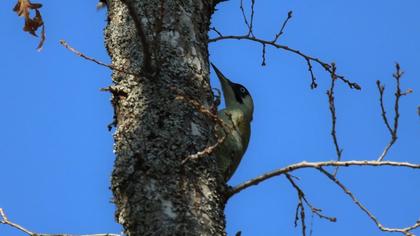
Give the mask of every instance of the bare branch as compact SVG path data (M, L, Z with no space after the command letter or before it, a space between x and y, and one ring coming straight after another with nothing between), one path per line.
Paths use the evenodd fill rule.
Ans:
M405 162L382 161L368 160L364 160L358 161L354 160L350 161L334 161L330 161L318 162L307 162L305 161L287 166L264 174L260 176L253 179L247 181L232 188L227 194L227 198L229 198L245 189L246 189L252 186L255 186L264 181L269 179L283 174L290 173L296 170L306 168L313 168L317 169L323 167L330 166L335 167L339 166L343 167L356 166L387 166L402 167L416 169L420 169L420 164L416 164Z
M325 219L331 222L336 222L336 218L334 217L332 217L321 214L322 210L313 206L308 200L307 201L306 195L303 191L296 183L292 178L290 174L286 173L286 177L292 185L296 190L298 194L298 197L301 197L302 199L308 206L315 215L322 219Z
M88 234L82 235L62 234L49 234L39 233L35 233L25 228L24 227L9 220L4 211L1 207L0 210L0 218L1 216L0 223L3 224L8 225L28 235L33 236L122 236L118 234L108 234L110 233L102 234Z
M399 113L399 102L401 97L412 93L411 88L404 92L401 92L400 83L401 76L405 73L401 69L399 64L397 62L395 66L397 71L392 75L396 81L395 101L394 108L394 124L392 128L386 114L386 110L384 104L383 98L385 87L378 79L376 82L380 96L379 101L380 99L381 114L384 122L387 128L390 133L391 139L385 148L380 156L379 155L378 161L382 161L387 154L390 149L397 140L398 138L398 127L400 114Z
M275 42L262 39L246 35L230 35L228 36L220 36L215 38L209 39L209 43L215 42L223 40L233 39L238 40L245 40L252 41L258 43L262 45L269 45L275 48L284 50L295 54L301 57L307 62L309 71L311 72L312 82L311 87L316 87L316 85L313 85L315 80L315 76L313 74L311 63L314 62L318 64L323 68L329 73L332 74L332 69L330 64L324 62L319 59L305 54L298 50L289 47L284 45L281 45ZM348 85L352 89L361 90L361 86L354 82L347 80L344 76L336 74L337 79L339 79Z
M3 209L1 207L0 210L0 215L2 219L0 221L1 225L2 224L8 225L21 231L29 235L34 235L34 233L23 227L19 225L8 220L8 219Z
M336 68L335 63L331 63L332 67L331 78L331 84L330 88L326 93L328 97L329 101L329 108L330 110L332 123L331 134L335 148L337 157L337 161L341 161L341 156L343 151L340 147L338 143L338 141L336 133L336 122L337 118L336 116L335 99L334 94L335 82L337 78L336 75ZM334 174L335 175L337 174L339 167L336 167Z
M307 199L305 194L301 188L297 185L290 174L286 173L285 175L288 180L295 189L296 189L298 197L298 204L296 209L295 218L295 227L297 227L297 223L300 217L300 219L302 228L302 232L303 236L307 235L306 234L306 225L305 220L306 220L304 203L311 209L312 215L314 214L323 219L329 220L331 222L336 222L336 218L334 217L324 216L326 215L321 214L321 209L313 207L313 206Z
M325 175L342 189L352 200L362 211L366 213L369 217L377 226L381 231L388 232L396 232L401 233L407 236L415 236L410 231L419 227L420 227L420 218L414 225L404 228L390 228L384 227L374 215L356 198L353 193L340 182L336 177L325 170L321 167L318 168L318 170Z
M277 44L277 41L284 32L284 30L287 24L292 17L292 11L289 11L286 19L285 19L279 32L275 34L274 39L270 41L255 37L253 32L253 28L254 10L255 0L251 0L251 19L249 23L243 6L243 0L240 0L240 8L244 21L244 22L248 29L247 33L243 35L233 35L225 36L219 31L214 27L209 29L215 31L218 37L214 38L208 40L208 43L231 39L252 41L258 43L262 45L262 66L266 66L266 46L269 45L279 49L285 50L291 52L300 56L306 60L311 77L311 88L313 89L317 87L316 78L314 74L312 66L312 62L316 63L323 67L327 72L332 73L332 65L324 62L319 59L305 54L297 50L284 45ZM340 75L336 75L337 78L341 80L345 83L352 89L360 90L362 88L357 83L349 81Z

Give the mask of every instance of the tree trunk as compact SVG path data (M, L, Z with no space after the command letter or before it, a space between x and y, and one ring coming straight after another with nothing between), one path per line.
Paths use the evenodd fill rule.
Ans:
M226 187L219 175L214 156L205 156L182 164L183 160L215 142L213 131L214 123L204 113L200 112L185 100L175 99L178 92L210 108L213 98L209 82L208 47L208 28L215 3L209 0L113 0L109 4L109 21L105 31L105 41L114 66L124 72L114 70L112 77L114 85L110 87L115 114L116 131L114 136L116 160L112 177L112 190L114 194L114 201L117 207L116 220L124 226L126 234L131 236L158 235L225 235L224 204L223 192Z

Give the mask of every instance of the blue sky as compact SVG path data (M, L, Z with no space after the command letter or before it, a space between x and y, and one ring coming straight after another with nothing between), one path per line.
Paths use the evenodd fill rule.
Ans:
M35 50L38 41L20 30L23 23L11 10L15 1L0 1L0 19L3 23L1 45L3 54L0 60L2 87L0 98L3 112L0 121L3 125L0 140L0 177L1 181L0 206L5 209L11 219L36 232L58 233L63 232L76 234L109 232L118 233L122 229L113 220L114 207L110 201L109 180L114 158L112 151L112 134L105 129L113 116L108 94L98 91L110 84L110 71L75 56L60 46L58 40L64 39L83 52L103 61L109 61L103 42L103 31L106 11L95 11L95 1L73 1L70 5L59 1L44 0L42 11L46 23L47 39L43 52L39 53ZM387 160L420 162L420 117L415 113L420 101L420 66L418 56L420 49L420 3L414 0L294 1L258 0L255 7L255 35L271 39L290 10L294 11L293 17L279 42L326 61L337 63L339 73L362 85L362 91L354 91L339 82L336 89L337 130L344 160L376 159L390 138L381 119L375 80L385 82L385 102L391 116L394 82L391 76L396 61L400 62L405 74L402 80L402 89L412 88L414 93L401 99L399 140L387 156ZM329 133L331 124L326 94L329 84L328 74L315 65L319 88L310 91L310 78L305 62L300 58L287 52L267 48L267 66L261 67L261 46L250 42L240 41L224 41L210 44L211 60L232 80L246 86L254 97L255 109L250 146L237 172L229 183L235 185L268 171L301 161L318 161L335 159L335 153ZM413 224L420 216L420 173L406 168L341 168L339 177L379 219L385 225L391 227L404 227ZM297 202L296 193L284 177L278 177L243 192L231 199L226 208L228 234L232 235L240 230L247 236L301 235L300 229L293 227L294 213ZM365 214L361 212L339 188L315 170L303 170L293 173L301 179L298 183L305 191L309 200L326 214L337 217L337 224L314 218L312 235L383 235ZM212 24L225 34L242 34L245 29L237 0L220 3ZM0 226L0 236L17 236L22 234L5 226ZM212 82L215 87L219 86L212 74Z

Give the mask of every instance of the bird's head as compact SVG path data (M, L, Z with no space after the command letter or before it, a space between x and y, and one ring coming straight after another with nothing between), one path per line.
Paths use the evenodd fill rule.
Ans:
M215 65L211 63L212 66L217 76L220 81L223 92L224 97L226 106L226 108L231 109L240 109L248 119L252 120L253 111L254 109L253 100L249 92L243 85L236 83L232 82L224 76L221 72Z

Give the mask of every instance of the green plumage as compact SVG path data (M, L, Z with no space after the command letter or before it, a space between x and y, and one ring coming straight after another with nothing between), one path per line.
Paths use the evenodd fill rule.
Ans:
M215 152L217 159L217 164L226 182L230 179L236 170L248 146L251 132L250 126L253 116L253 101L247 89L241 85L234 83L229 80L212 64L213 67L221 83L226 106L226 108L219 111L218 116L228 128L224 131L221 127L217 127L218 138L225 135L224 141L216 148Z
M242 111L238 110L224 109L218 112L219 116L229 128L223 143L219 145L216 151L217 160L218 166L223 175L225 182L229 180L236 170L248 146L250 135L250 122L245 120ZM218 130L219 136L223 135L224 131L219 128Z

